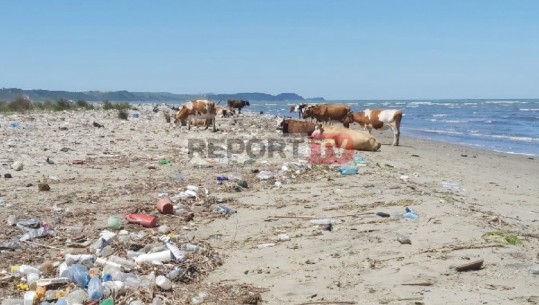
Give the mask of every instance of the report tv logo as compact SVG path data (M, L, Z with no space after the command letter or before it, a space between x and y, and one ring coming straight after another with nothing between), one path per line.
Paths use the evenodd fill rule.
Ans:
M287 136L282 136L271 138L261 139L253 138L248 140L235 138L205 139L198 138L188 139L188 158L192 158L196 155L202 158L216 159L237 157L241 155L246 156L250 159L260 159L264 158L271 159L275 158L286 159L300 159L307 158L309 163L314 164L341 164L350 162L353 158L354 154L353 150L348 149L348 143L351 143L351 139L346 139L346 135L339 137L338 141L312 138L305 139L304 137L299 138Z

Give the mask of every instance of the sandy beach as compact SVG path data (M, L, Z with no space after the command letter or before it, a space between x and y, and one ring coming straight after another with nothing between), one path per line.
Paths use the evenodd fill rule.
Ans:
M10 266L20 264L39 265L46 261L60 263L65 253L91 253L88 247L76 248L68 246L79 234L94 242L106 227L108 217L137 212L157 213L160 224L167 224L179 242L207 244L221 259L189 283L175 282L172 291L153 290L168 304L188 304L201 292L205 304L486 304L539 304L539 256L539 168L537 158L498 153L402 136L399 147L391 146L391 133L373 133L383 144L379 152L360 152L368 164L355 175L340 175L332 165L306 165L309 140L300 144L297 157L292 152L290 137L286 139L285 158L274 156L251 160L243 154L227 160L215 158L188 158L188 139L278 139L277 118L249 113L233 118L218 118L216 134L206 130L181 130L166 123L162 112L154 113L151 106L138 106L137 117L119 121L116 111L86 111L0 115L0 197L1 241L8 241L21 234L19 228L6 224L11 214L19 220L38 218L52 226L57 235L35 239L15 250L0 250L0 298L23 296L15 287L21 278L9 277ZM174 200L195 216L190 221L181 215L158 215L154 204L163 193L173 196L184 190L188 184L199 187L199 199ZM144 231L148 237L139 242L159 242L157 229L124 223L123 228L130 232ZM217 183L217 176L237 177L248 182L249 187L236 192L233 183ZM453 268L478 260L485 261L479 270L460 272ZM218 203L224 203L238 211L226 218L214 211ZM311 219L333 219L336 223L329 228L312 224ZM277 177L262 181L256 177L260 171L271 171ZM400 217L410 207L420 218L414 220ZM38 191L38 183L48 183L51 191ZM125 244L112 248L125 257ZM22 162L23 168L19 171L12 169L13 162ZM152 303L148 295L134 295L145 302ZM8 128L8 122L19 122L19 128ZM398 238L408 237L412 244L398 242ZM70 233L72 227L83 227L82 232ZM387 212L392 217L378 217L377 212ZM93 121L102 124L103 128L93 127ZM153 269L158 274L168 266ZM159 164L167 159L172 164Z

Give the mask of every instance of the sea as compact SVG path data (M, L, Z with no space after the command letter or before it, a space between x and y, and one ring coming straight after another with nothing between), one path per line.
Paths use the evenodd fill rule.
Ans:
M503 100L481 99L471 100L402 100L380 101L358 100L324 101L324 103L343 104L351 105L352 111L359 111L378 108L387 109L400 109L404 114L401 124L401 135L424 139L464 145L492 151L533 156L539 156L539 99L511 99ZM306 103L306 101L271 102L253 101L244 110L272 115L297 117L297 113L290 113L289 109L291 105L299 103Z

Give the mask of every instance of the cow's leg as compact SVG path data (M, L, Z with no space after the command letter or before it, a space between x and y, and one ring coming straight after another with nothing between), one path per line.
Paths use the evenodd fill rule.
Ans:
M394 134L393 146L397 146L399 145L400 129L395 126L391 126L392 130Z
M215 117L212 117L211 120L212 126L213 124L212 129L213 130L211 131L216 132L216 121Z

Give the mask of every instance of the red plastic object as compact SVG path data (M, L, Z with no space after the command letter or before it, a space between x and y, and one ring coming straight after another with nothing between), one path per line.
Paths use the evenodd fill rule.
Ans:
M145 227L155 227L157 224L157 217L151 215L143 214L129 214L125 216L125 219L130 223L139 224Z
M165 198L163 198L158 201L156 205L156 207L160 213L165 214L173 214L173 204L169 197Z
M74 160L73 159L72 164L84 164L84 161L82 160Z

